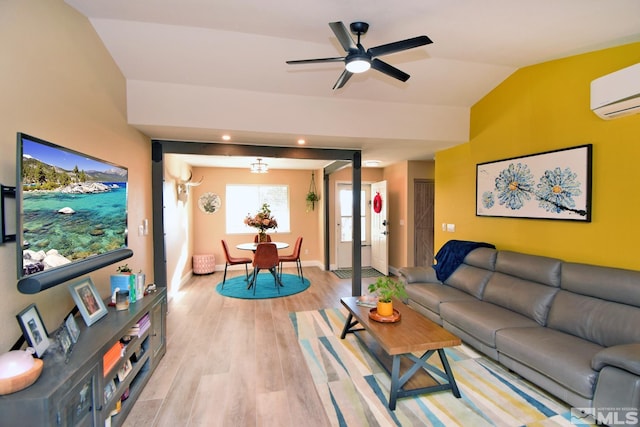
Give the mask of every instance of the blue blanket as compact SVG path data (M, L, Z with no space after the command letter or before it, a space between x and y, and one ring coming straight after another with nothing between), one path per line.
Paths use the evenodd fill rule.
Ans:
M437 263L433 267L439 280L443 282L457 269L469 252L480 247L495 248L495 246L489 243L468 241L454 240L450 240L442 246L442 247L435 256Z

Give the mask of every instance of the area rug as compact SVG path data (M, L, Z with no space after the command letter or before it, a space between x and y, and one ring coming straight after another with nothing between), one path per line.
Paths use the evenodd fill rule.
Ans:
M384 276L383 274L373 268L369 267L361 268L361 278L373 277L377 277ZM337 276L342 279L347 279L352 277L352 269L340 269L332 271Z
M221 295L234 298L249 299L262 299L283 297L299 293L309 288L311 282L306 278L302 282L299 276L292 274L282 274L281 282L283 286L279 288L279 293L275 286L273 276L267 271L258 274L256 292L254 296L253 289L247 289L247 282L244 274L242 275L227 279L224 285L224 289L222 289L222 281L216 287L216 291Z
M574 426L569 407L524 380L464 345L445 349L462 397L457 399L448 391L398 399L395 412L388 409L390 379L388 375L368 353L353 334L348 334L344 340L339 339L346 317L346 309L323 309L325 310L289 313L297 335L299 343L328 417L334 426L545 426ZM436 356L429 361L435 365L440 363Z

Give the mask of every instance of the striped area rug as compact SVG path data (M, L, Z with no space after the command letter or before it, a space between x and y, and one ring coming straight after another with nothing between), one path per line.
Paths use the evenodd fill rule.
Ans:
M388 409L390 378L361 345L355 336L350 333L344 341L339 338L347 315L346 309L336 308L313 311L290 313L290 318L296 331L301 348L328 416L334 426L537 426L572 426L570 408L516 375L508 371L464 345L446 349L447 354L462 396L457 400L450 391L399 399L395 412ZM436 355L429 360L435 364L440 361Z

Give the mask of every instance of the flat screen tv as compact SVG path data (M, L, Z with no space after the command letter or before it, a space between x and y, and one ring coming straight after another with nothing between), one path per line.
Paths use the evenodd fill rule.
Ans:
M24 293L35 293L73 278L131 256L132 252L127 246L127 195L128 169L23 133L17 133L17 183L16 187L17 231L18 289Z

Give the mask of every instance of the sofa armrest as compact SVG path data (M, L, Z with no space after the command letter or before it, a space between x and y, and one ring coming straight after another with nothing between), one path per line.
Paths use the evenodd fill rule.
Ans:
M426 283L441 283L437 278L435 270L431 267L404 267L399 269L399 274L404 280L407 284L419 282Z
M625 370L640 376L640 343L634 343L609 347L598 352L593 358L591 364L594 370L599 371L606 366L614 366Z

